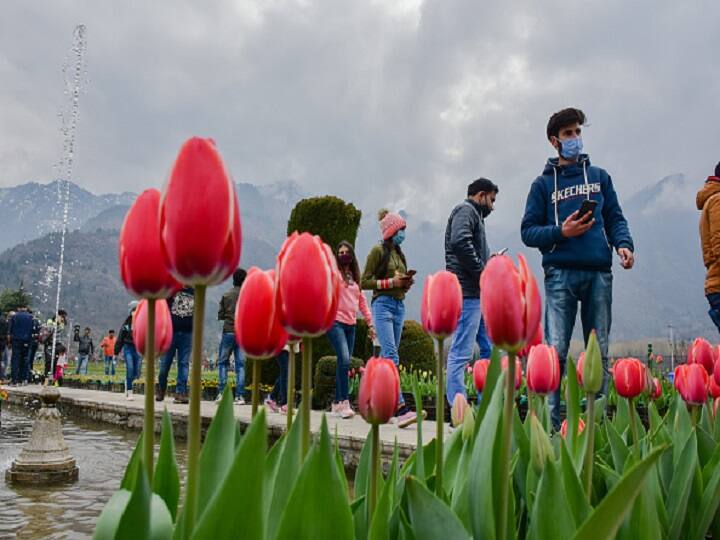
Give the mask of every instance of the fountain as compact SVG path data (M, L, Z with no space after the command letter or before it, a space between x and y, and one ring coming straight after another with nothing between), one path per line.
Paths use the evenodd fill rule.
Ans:
M17 458L6 472L6 481L14 483L35 484L48 484L72 482L78 479L78 469L75 458L70 455L68 447L63 438L61 416L55 405L60 397L60 391L56 387L44 386L40 395L44 405L39 411L28 441Z

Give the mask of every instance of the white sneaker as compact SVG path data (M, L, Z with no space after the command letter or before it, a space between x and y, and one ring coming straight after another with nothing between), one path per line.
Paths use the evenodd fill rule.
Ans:
M221 402L222 398L222 394L219 393L216 397L214 401L217 403Z
M134 400L133 391L131 390L126 392L126 398L128 401L132 401Z
M342 416L343 406L344 402L333 402L331 406L331 409L330 416L335 417L340 417Z
M339 404L341 408L340 412L340 416L344 419L350 419L354 417L355 413L350 405L349 401L345 400Z
M246 403L243 397L236 397L234 401L235 404L238 405L245 405Z

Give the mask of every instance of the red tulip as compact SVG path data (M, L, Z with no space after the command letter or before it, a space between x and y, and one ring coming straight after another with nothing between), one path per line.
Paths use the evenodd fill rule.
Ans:
M708 388L710 396L714 399L720 397L720 385L718 385L714 377L709 377L708 384Z
M119 236L119 262L121 278L126 289L139 298L167 298L179 290L181 286L166 269L161 247L158 221L160 194L158 189L147 189L139 195L126 214Z
M448 271L441 271L435 274L427 276L423 293L421 312L421 318L423 327L426 332L436 338L446 338L454 333L459 321L462 310L463 299L460 284L456 275Z
M473 366L473 377L475 386L478 392L482 392L484 388L485 384L490 361L487 359L482 359L476 361Z
M373 357L368 360L361 378L358 393L358 407L361 415L369 424L383 424L388 422L394 415L397 409L400 388L399 373L393 361L388 359Z
M576 376L579 387L583 387L583 373L585 358L585 350L579 354L578 361L576 368Z
M566 438L567 434L568 426L567 419L564 419L561 425L560 432L562 438ZM583 419L579 418L578 426L578 430L577 434L580 435L585 427L585 423Z
M234 325L236 341L240 347L248 356L256 358L267 358L275 356L282 350L288 340L288 334L281 325L275 301L274 270L263 271L253 266L249 271L240 291L235 310L235 321Z
M687 362L689 364L699 364L703 366L709 375L713 375L714 366L716 359L715 349L704 339L699 337L694 340L692 346L688 349Z
M339 283L339 274L335 258L331 250L319 237L306 233L299 234L295 231L284 243L277 258L276 271L276 299L282 323L288 332L298 336L315 336L323 334L333 325L337 310Z
M519 254L519 270L508 256L497 256L490 259L481 276L481 300L482 312L489 336L495 345L511 353L517 353L536 335L541 318L541 301L536 280L532 275L523 256Z
M621 358L615 365L613 374L615 386L618 393L621 397L632 398L636 397L642 393L646 386L646 372L644 364L637 359L633 358Z
M224 281L238 267L241 245L241 230L237 197L221 157L212 140L194 137L184 143L178 155L163 193L160 208L160 237L167 268L182 283L192 285L213 285Z
M515 390L518 390L522 384L522 365L519 359L515 358ZM504 356L501 361L501 367L504 372L508 369L508 356Z
M664 362L663 357L663 356L659 354L655 357L655 362L659 364Z
M716 361L714 366L713 375L714 379L717 384L720 384L720 345L716 350Z
M709 375L701 364L695 363L677 366L675 373L675 385L678 391L685 402L690 404L701 405L706 401L708 394Z
M522 358L526 358L529 354L530 350L536 345L542 344L543 331L542 333L542 325L539 324L535 336L531 340L527 342L525 346L522 350L518 352L518 357Z
M173 331L171 314L168 305L166 301L162 300L155 303L155 355L161 355L169 349L172 341ZM148 300L144 299L139 302L133 316L132 331L133 341L137 350L141 355L145 355L147 327L148 323Z
M529 391L534 393L544 395L553 392L558 388L560 381L560 368L558 355L554 347L541 344L533 347L530 351L527 362L526 373L526 380Z
M660 398L662 394L662 386L660 382L657 378L653 378L652 380L650 394L650 398L653 400Z

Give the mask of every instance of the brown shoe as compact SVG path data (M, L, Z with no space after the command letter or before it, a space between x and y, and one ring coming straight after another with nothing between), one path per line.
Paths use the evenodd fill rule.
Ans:
M187 394L177 394L174 399L174 402L177 403L184 404L188 404L189 400Z
M155 401L160 402L164 401L165 395L165 391L162 389L158 389L155 396Z

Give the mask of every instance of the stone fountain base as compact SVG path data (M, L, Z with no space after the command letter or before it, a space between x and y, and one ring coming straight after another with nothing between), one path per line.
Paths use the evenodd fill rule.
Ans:
M62 426L60 414L55 405L60 396L59 390L52 387L44 387L41 398L45 405L39 412L29 439L18 458L13 462L11 468L6 471L6 481L15 483L34 484L48 484L72 482L78 479L78 469L75 458L71 456L62 434Z

